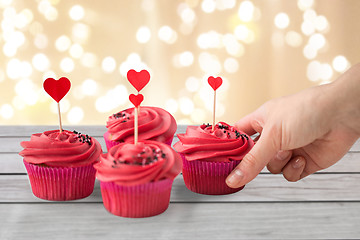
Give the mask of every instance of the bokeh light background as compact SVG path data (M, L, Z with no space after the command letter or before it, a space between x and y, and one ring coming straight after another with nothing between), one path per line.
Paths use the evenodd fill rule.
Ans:
M104 124L109 115L129 107L128 95L135 92L126 79L126 72L132 68L137 70L148 69L151 74L151 81L142 91L145 96L144 105L158 106L166 109L175 116L179 124L196 124L212 121L213 90L207 85L207 76L222 76L225 84L218 90L217 119L231 123L254 110L269 99L293 93L305 88L335 80L341 73L357 62L360 55L360 0L187 0L117 0L90 1L48 0L0 0L1 17L0 42L0 124L38 125L39 124L58 124L56 103L43 91L42 84L47 77L57 78L67 76L73 84L70 92L61 102L63 124Z

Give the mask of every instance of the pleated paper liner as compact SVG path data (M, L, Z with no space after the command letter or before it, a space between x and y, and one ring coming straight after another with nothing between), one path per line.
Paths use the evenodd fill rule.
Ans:
M221 162L209 162L196 160L194 161L187 161L184 154L180 154L183 160L183 168L182 172L184 181L187 188L192 191L196 193L204 194L209 195L220 195L231 194L241 190L245 187L236 188L232 188L228 187L225 181L227 177L232 171L241 161Z
M168 208L173 180L166 179L133 186L122 186L112 182L100 182L101 191L103 200L104 207L111 213L118 216L132 218L141 218L154 216L163 213Z
M37 197L45 200L58 201L64 201L80 199L87 197L93 192L96 172L92 164L85 166L68 168L40 166L23 161L27 170L33 194Z

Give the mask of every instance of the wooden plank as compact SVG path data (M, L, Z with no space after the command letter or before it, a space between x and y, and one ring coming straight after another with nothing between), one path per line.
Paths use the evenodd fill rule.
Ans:
M169 208L162 214L151 218L133 219L118 217L108 213L101 204L0 204L0 215L5 217L0 218L0 238L5 240L28 239L133 239L276 239L352 239L360 237L360 203L263 203L221 203L199 204L170 204Z
M326 173L360 173L360 166L359 162L360 160L360 152L350 152L344 156L341 160L334 165L328 168L321 171L321 172ZM4 174L6 173L10 174L17 173L27 173L23 166L22 157L16 153L0 153L0 173ZM261 173L270 173L265 167Z
M288 201L292 202L297 201L360 201L360 174L322 174L312 175L298 182L294 183L287 182L281 175L263 174L257 177L241 191L235 194L220 196L210 196L193 193L186 188L181 175L176 178L173 185L171 199L172 202L269 202L274 201L279 202ZM6 203L13 202L38 202L42 201L33 196L28 179L27 175L0 175L0 202ZM100 189L98 180L96 182L94 190L92 195L85 199L77 201L84 202L102 202Z
M29 137L34 133L38 133L43 132L49 130L58 129L58 126L51 125L47 125L21 126L14 126L8 125L10 126L0 126L0 137ZM107 130L105 126L105 122L104 121L104 125L74 125L66 126L68 125L63 126L63 128L71 131L76 130L79 132L85 133L91 136L97 137L102 136ZM175 133L182 133L186 131L186 125L178 125L177 132Z

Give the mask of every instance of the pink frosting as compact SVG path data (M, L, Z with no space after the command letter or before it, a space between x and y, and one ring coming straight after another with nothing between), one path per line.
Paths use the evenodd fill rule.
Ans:
M91 164L97 161L101 153L102 153L101 146L98 141L85 135L78 134L65 130L61 134L59 130L52 130L41 133L32 134L30 141L25 141L21 142L21 145L24 149L19 154L24 157L24 161L34 164L45 164L51 167L78 167Z
M176 122L174 118L171 114L164 110L160 108L154 107L147 107L141 106L140 109L138 121L138 133L139 140L152 140L156 141L165 142L174 136L175 131L176 133L177 126ZM134 108L130 108L123 111L113 115L109 117L106 126L111 135L109 139L115 141L128 142L134 142Z
M211 125L192 126L188 126L185 134L178 134L179 140L181 140L174 145L175 150L185 155L185 158L189 161L200 160L204 161L227 162L234 160L241 160L250 150L253 147L254 143L252 139L244 133L223 122L219 122L215 127L214 132Z
M174 151L171 147L163 143L148 140L146 141L138 142L136 145L131 143L121 143L111 148L109 152L100 156L100 162L94 165L97 171L97 177L100 181L107 182L114 182L117 184L127 186L137 185L164 179L169 179L173 180L180 172L182 167L182 163L180 155Z

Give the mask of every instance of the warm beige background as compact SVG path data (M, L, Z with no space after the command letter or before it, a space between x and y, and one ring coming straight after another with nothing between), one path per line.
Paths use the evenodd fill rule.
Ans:
M166 108L173 114L179 123L194 123L211 122L212 90L206 83L208 75L222 76L225 82L218 92L218 119L231 123L255 109L268 99L293 93L305 88L335 80L347 67L358 62L360 54L360 0L260 0L246 1L224 0L150 0L86 1L44 0L38 1L0 0L1 17L0 44L0 124L57 124L56 104L42 90L42 82L49 76L55 77L66 76L72 81L72 89L62 102L62 116L64 124L105 124L107 116L130 106L127 99L134 91L123 75L129 68L147 68L151 73L151 82L143 91L145 98L144 104ZM167 41L167 35L158 35L163 26L169 26L172 30ZM103 62L108 56L115 60L114 67ZM276 25L278 13L286 13L285 18ZM142 26L149 30L150 36L142 34ZM205 50L204 45L214 46ZM335 58L344 61L334 62ZM318 49L314 55L314 47Z

